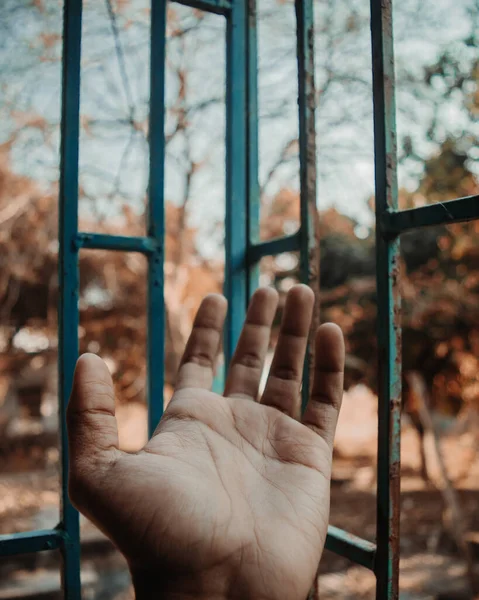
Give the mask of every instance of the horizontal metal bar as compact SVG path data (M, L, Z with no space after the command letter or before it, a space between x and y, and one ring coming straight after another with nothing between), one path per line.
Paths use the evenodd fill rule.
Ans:
M272 256L287 252L300 251L300 245L301 239L298 231L291 235L266 241L251 245L248 252L247 260L249 265L259 262L264 256Z
M77 234L75 244L77 249L83 248L87 249L108 250L114 251L137 252L145 254L150 254L158 251L158 241L153 238L145 237L132 237L90 233L84 233L82 232Z
M381 228L385 236L396 236L406 231L417 228L438 225L444 225L454 223L464 222L479 219L479 195L460 198L442 203L438 202L432 204L402 211L389 211L384 212L381 218Z
M376 549L376 545L370 542L330 525L328 531L325 547L329 550L369 569L374 571Z
M231 9L231 4L230 0L172 0L175 2L189 7L207 12L218 14L226 15Z
M4 535L0 535L0 556L9 556L56 549L63 545L65 538L65 532L59 529L53 529L51 530L44 530Z

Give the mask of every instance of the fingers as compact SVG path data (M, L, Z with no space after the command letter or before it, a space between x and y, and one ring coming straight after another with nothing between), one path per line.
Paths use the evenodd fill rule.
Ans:
M278 295L276 291L270 288L263 288L256 291L251 299L246 318L235 353L232 359L225 386L224 396L253 399L257 398L261 376L270 338L271 328L276 312L278 301Z
M316 337L316 348L313 386L310 400L308 403L302 419L303 423L318 433L328 444L332 449L335 431L343 394L343 385L345 352L343 336L339 327L330 323L321 326L318 330Z
M294 417L299 413L300 393L304 362L314 302L314 295L311 289L304 285L299 285L292 288L287 296L277 346L261 403L266 405L273 406L285 413Z
M177 377L176 390L192 387L207 389L211 389L214 373L214 367L220 346L227 307L225 298L217 294L211 294L203 300L197 313L190 336L185 349Z
M118 432L115 414L115 403L113 385L110 373L103 360L92 354L85 354L78 360L75 372L71 396L67 408L67 420L70 462L70 470L73 477L87 469L92 468L104 461L108 464L112 452L118 449Z

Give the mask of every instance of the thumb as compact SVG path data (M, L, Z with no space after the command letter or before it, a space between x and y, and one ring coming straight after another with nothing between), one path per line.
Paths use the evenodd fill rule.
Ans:
M115 414L115 402L112 378L104 361L96 355L86 354L79 358L75 371L71 395L67 409L67 422L70 458L70 484L73 489L84 484L88 487L89 479L94 476L96 470L101 466L105 466L114 461L118 447L118 432Z

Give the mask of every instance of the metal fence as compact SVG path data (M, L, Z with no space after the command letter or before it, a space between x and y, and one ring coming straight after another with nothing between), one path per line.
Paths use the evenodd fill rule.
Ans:
M82 0L66 0L64 8L63 48L59 256L60 303L59 308L59 392L61 423L62 510L60 523L55 529L0 536L0 556L60 549L63 558L62 573L64 597L73 600L81 597L79 519L67 495L68 457L65 422L65 411L78 352L79 252L83 249L102 249L142 253L148 258L148 364L149 432L153 431L163 411L164 318L163 275L165 137L164 132L165 53L167 0L154 0L151 5L151 47L150 148L148 228L146 237L126 237L78 232L78 158ZM377 536L374 544L334 527L329 528L326 547L374 571L377 579L377 599L398 599L401 372L400 335L400 300L397 282L400 234L412 228L463 221L479 218L479 196L402 211L397 210L396 146L392 9L392 0L371 0L371 25L375 143L379 374L379 421L377 483ZM318 279L317 253L314 226L316 206L316 176L313 0L296 0L300 169L301 223L297 233L279 239L259 242L258 132L257 99L257 44L255 0L179 0L181 4L221 15L226 19L227 118L226 141L226 261L225 292L230 305L225 343L226 362L232 354L245 314L248 297L257 284L260 258L285 252L300 251L301 280L316 287ZM308 394L308 375L306 371L303 393Z

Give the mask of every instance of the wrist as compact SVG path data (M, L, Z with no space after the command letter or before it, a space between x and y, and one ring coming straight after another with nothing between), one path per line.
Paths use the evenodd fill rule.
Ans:
M135 569L131 571L133 585L135 593L135 600L229 600L235 596L224 592L223 587L216 579L210 577L206 578L193 576L189 573L172 573L171 571L165 572L160 570L156 573Z

